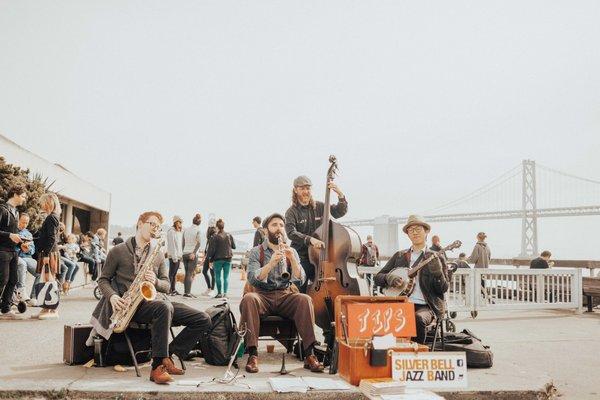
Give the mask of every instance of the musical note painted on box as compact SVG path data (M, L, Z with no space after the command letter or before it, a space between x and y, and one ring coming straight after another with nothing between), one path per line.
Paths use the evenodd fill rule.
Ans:
M348 331L349 337L356 338L370 338L373 336L383 336L391 333L397 337L404 337L408 338L416 336L416 328L414 310L414 304L401 302L395 303L351 303L347 305L348 323Z

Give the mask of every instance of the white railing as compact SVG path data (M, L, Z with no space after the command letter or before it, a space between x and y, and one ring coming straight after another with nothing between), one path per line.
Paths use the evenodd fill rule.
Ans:
M580 312L582 305L582 273L580 269L495 269L459 269L453 274L446 297L449 311L511 310L542 309L574 309ZM371 293L378 295L378 290L373 283L373 276L378 273L381 267L359 267L357 271L370 281Z

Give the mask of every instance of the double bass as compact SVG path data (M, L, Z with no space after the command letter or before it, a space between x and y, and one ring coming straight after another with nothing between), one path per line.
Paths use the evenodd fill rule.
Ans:
M308 286L307 293L312 299L314 307L315 319L316 324L325 331L331 331L331 324L334 320L334 302L336 297L340 295L369 295L367 282L358 274L356 263L351 261L359 258L361 251L361 240L356 231L331 219L329 182L333 181L337 172L337 162L336 157L332 155L329 159L330 165L327 172L327 181L323 215L321 224L315 231L312 236L324 242L323 248L318 249L312 246L309 249L309 260L315 267L315 280Z

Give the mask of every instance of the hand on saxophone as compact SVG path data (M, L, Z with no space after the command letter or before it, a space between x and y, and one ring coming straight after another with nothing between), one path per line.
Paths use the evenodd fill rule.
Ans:
M110 302L114 311L120 311L124 309L128 306L128 302L118 295L116 294L115 294L110 297Z
M153 284L155 284L157 280L157 278L155 272L151 270L148 271L147 270L144 276L145 281L147 281Z

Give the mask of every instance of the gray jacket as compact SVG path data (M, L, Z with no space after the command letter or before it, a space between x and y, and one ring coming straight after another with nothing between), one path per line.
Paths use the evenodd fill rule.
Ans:
M466 261L469 263L474 264L476 268L489 268L489 263L491 259L491 253L490 249L487 245L487 243L479 241L475 245L473 249L472 253Z
M98 281L98 285L102 293L102 297L93 312L92 317L90 322L97 332L108 340L112 332L110 328L110 318L112 314L112 307L109 300L112 295L116 294L122 296L129 288L135 278L133 236L125 242L113 247L109 252ZM170 283L166 266L164 260L164 254L161 250L153 262L153 269L157 277L157 281L155 285L157 292L157 300L169 301L166 295L170 290ZM148 255L152 252L156 243L152 243L148 251Z

